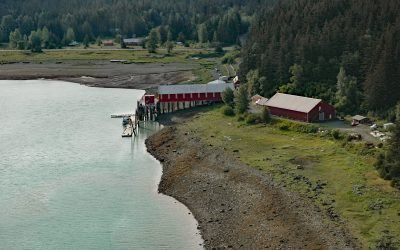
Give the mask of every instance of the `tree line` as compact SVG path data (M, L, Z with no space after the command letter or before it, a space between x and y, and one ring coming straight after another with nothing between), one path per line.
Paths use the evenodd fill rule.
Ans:
M234 44L238 42L239 35L247 32L251 18L259 5L267 5L275 0L251 0L247 1L233 0L182 0L178 1L166 0L115 0L111 1L103 0L62 0L58 1L44 0L23 0L17 1L3 0L0 4L0 42L7 43L13 48L29 48L33 46L32 39L37 35L41 35L41 45L45 48L59 48L66 45L75 40L82 42L86 40L93 41L100 37L112 38L117 36L125 38L135 36L140 37L147 36L152 29L156 29L161 43L168 41L197 41L202 43L215 42L226 44Z
M268 97L277 91L311 97L321 98L335 105L340 115L367 114L372 117L385 119L396 123L391 138L378 158L376 166L383 178L392 180L393 185L400 188L400 35L400 1L396 0L377 1L373 0L282 0L272 7L262 8L253 20L247 44L242 50L242 62L240 66L240 78L247 82L249 94L260 94Z
M254 93L258 93L268 96L277 90L283 92L321 98L334 104L341 114L355 114L359 112L366 113L371 112L378 116L394 121L395 117L395 106L400 100L400 22L400 2L396 0L378 1L366 0L281 0L273 8L267 7L260 10L252 25L248 43L242 51L241 77L250 81Z

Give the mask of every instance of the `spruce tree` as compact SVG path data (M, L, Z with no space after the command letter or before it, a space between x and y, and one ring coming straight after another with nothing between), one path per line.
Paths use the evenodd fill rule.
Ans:
M222 95L222 99L225 104L232 107L234 106L234 93L232 89L231 88L227 88L223 91Z
M234 113L241 114L247 112L249 105L249 100L247 88L247 85L243 84L243 86L242 84L238 90L237 90L235 98L235 108L236 112Z

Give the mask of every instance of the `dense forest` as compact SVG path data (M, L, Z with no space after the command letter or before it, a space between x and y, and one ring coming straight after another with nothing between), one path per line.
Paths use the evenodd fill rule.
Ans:
M266 6L275 0L251 0L247 1L233 0L181 0L177 1L165 0L64 0L57 1L47 0L21 0L17 1L3 0L0 4L0 42L9 43L11 47L24 49L34 39L41 40L42 47L49 48L56 48L67 44L74 40L81 42L85 40L93 41L99 37L113 38L118 36L127 38L135 35L139 37L147 36L152 29L157 29L161 42L169 40L185 42L187 40L205 42L218 42L224 44L233 44L237 43L239 35L247 32L251 17L260 5Z
M269 96L277 90L284 92L322 98L335 105L341 114L351 114L373 112L375 116L380 116L391 120L395 119L395 106L400 100L400 1L396 0L379 1L371 0L284 0L279 2L272 8L265 8L257 15L252 26L248 43L242 52L241 76L250 82L252 92Z

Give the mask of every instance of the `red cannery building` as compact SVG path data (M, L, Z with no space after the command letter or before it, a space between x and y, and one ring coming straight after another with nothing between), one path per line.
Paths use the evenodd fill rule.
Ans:
M179 102L202 101L222 101L222 92L227 88L233 89L233 84L227 83L217 83L213 84L211 83L209 84L202 84L180 85L165 85L159 86L158 91L158 97L160 103L171 102Z
M281 93L277 93L267 101L266 105L269 109L272 115L278 116L295 120L307 122L313 122L331 120L336 117L336 112L334 107L324 102L320 99L317 99L300 96L285 94Z
M218 80L207 84L199 84L177 85L163 85L159 86L158 91L158 101L160 105L161 110L174 110L189 107L200 105L212 102L217 102L222 101L222 92L229 88L234 89L233 83L227 83Z

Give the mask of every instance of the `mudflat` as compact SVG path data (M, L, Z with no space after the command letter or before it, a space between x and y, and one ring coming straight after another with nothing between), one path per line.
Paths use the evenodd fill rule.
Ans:
M348 232L344 225L330 220L325 213L308 201L278 185L266 174L248 166L226 153L224 149L203 143L196 131L190 131L186 128L184 122L179 124L173 123L148 139L146 143L149 152L155 156L163 165L163 175L158 191L171 196L188 206L198 221L206 249L232 248L255 249L265 248L272 249L355 249L360 248L359 244Z
M149 89L164 84L170 84L194 80L192 70L197 68L199 64L181 63L151 63L131 64L115 63L105 60L67 60L65 61L48 61L40 63L38 62L23 62L0 64L0 80L23 80L38 79L42 78L69 81L95 87L118 88Z

